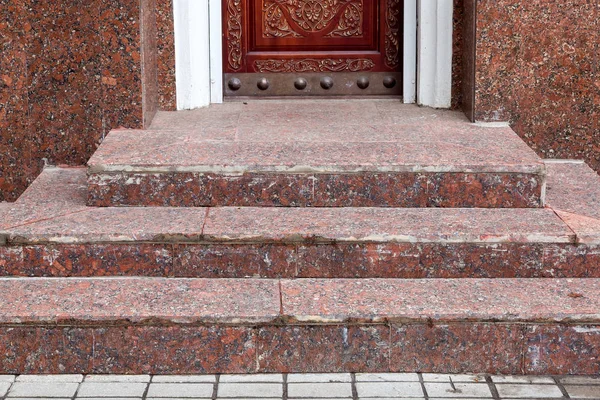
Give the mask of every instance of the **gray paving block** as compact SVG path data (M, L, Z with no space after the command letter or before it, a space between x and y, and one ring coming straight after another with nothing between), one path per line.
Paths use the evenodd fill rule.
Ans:
M79 385L78 383L58 382L51 383L49 382L15 382L12 386L8 394L7 398L20 397L46 397L50 398L61 397L72 397L75 393Z
M153 383L213 383L213 385L216 381L216 375L155 375L151 377Z
M5 382L11 383L15 381L15 375L0 375L0 382L7 383Z
M359 398L372 398L376 397L380 398L391 397L420 397L424 396L420 382L357 382L356 386Z
M219 383L217 395L220 398L254 398L258 397L263 398L280 398L283 394L283 385L279 383L225 383L223 384Z
M48 375L34 375L24 374L16 376L16 382L45 382L52 383L57 382L74 383L78 383L83 381L83 375L79 374L68 374L60 375L62 374Z
M345 382L349 383L352 381L350 373L323 373L321 374L289 374L287 378L287 383L304 383L317 382L321 383L334 382Z
M352 397L352 388L350 383L288 383L288 397L291 398L348 398Z
M544 376L491 376L493 383L512 383L535 384L553 384L555 383L552 377Z
M522 399L531 398L562 398L563 396L558 386L554 385L526 384L495 384L496 387L501 398L518 398Z
M134 382L83 382L78 392L78 398L89 397L142 397L146 389L147 385L146 383Z
M482 374L427 374L422 374L424 382L450 383L450 379L453 382L468 383L482 383L486 382L485 376Z
M488 387L487 383L470 383L458 382L454 383L454 388L450 383L432 382L425 382L425 387L429 396L433 398L451 398L455 399L464 398L493 398L492 394Z
M11 383L9 382L0 382L0 397L5 396L11 386Z
M147 394L147 398L163 397L190 398L203 398L210 399L212 396L214 388L214 384L208 383L151 383Z
M600 399L600 385L564 385L565 389L572 399Z
M221 383L258 383L262 382L267 383L283 383L283 374L249 374L245 375L239 374L229 375L225 375L221 375L219 381Z
M559 378L560 382L566 385L570 384L574 384L576 385L580 384L589 385L600 385L600 376L565 376Z
M419 382L418 374L414 373L357 373L355 376L357 382Z
M132 382L145 383L150 382L151 376L149 375L85 375L85 382Z

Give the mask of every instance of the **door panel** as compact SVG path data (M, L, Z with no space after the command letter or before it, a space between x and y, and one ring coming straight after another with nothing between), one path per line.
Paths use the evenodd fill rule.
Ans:
M224 0L224 6L224 48L225 94L231 96L275 96L388 94L399 95L401 86L402 26L402 0Z

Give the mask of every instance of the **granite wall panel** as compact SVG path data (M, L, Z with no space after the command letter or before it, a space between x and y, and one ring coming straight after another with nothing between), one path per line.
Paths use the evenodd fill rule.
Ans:
M551 2L543 0L477 0L477 32L475 42L476 62L474 118L483 121L509 121L518 134L541 156L547 158L574 158L586 160L596 171L600 171L600 124L600 82L598 53L600 38L600 3L588 0L570 0L562 2Z
M89 0L84 3L73 0L56 1L44 0L0 0L0 110L0 201L14 201L35 178L45 163L79 165L84 164L110 129L118 127L139 128L148 123L158 106L158 88L156 82L156 30L153 10L148 16L141 15L142 6L152 11L154 0ZM142 56L147 60L146 66L151 65L142 73ZM141 25L145 26L146 36L142 35Z

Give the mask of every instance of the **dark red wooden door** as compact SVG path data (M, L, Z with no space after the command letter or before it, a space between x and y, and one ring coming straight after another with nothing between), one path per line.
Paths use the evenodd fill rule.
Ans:
M223 0L224 80L225 94L231 96L360 95L396 95L401 93L402 40L403 0Z

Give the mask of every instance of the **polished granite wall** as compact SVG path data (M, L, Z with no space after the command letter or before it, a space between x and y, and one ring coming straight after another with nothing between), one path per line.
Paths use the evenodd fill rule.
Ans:
M465 68L464 96L464 110L478 120L489 121L509 121L518 134L540 155L547 158L570 158L585 159L596 171L600 171L600 61L599 54L600 32L600 2L588 0L570 0L559 2L542 0L466 0L469 12L465 26L474 21L476 25L476 37L467 29L469 36L465 41L465 51L475 51L474 66Z
M7 0L0 1L0 200L14 200L37 175L45 163L79 165L84 164L110 129L118 127L140 127L151 118L158 106L158 96L156 50L156 28L154 13L141 13L141 10L154 10L153 0ZM139 28L144 21L145 31Z

